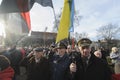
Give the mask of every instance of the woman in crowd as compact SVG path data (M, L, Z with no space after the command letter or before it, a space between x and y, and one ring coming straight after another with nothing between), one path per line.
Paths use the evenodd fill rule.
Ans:
M0 55L0 80L12 80L14 76L14 71L12 67L10 66L10 62L7 57L6 57L2 55Z

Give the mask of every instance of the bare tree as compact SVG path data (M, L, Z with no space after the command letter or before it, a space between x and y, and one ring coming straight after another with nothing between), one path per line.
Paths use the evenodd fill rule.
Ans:
M99 39L100 39L99 41L100 45L105 47L109 50L110 50L112 46L117 42L113 41L116 39L119 39L120 37L120 27L116 24L110 24L112 23L105 25L100 27L97 31L98 35L97 35ZM103 40L101 39L105 40L105 42L101 42L100 40L101 40ZM117 46L117 45L116 44L116 46Z
M56 19L55 20L53 23L54 24L53 28L53 32L57 32L60 21L61 16L62 12L62 8L61 8L59 13L55 15ZM76 10L74 14L74 27L75 27L79 26L80 22L80 20L84 17L79 15L79 11Z
M110 40L120 38L120 34L119 36L120 32L120 27L116 24L110 24L112 23L102 26L98 29L97 30L97 35L98 33L97 37L100 38L107 40Z
M53 32L57 32L60 21L60 19L62 12L62 8L61 8L59 13L55 15L54 15L56 19L55 20L53 23L54 24L53 28Z
M75 35L76 41L77 41L82 38L88 38L88 33L85 32L81 33L77 33L76 31Z
M84 17L79 15L79 11L77 10L75 11L74 20L74 26L76 27L80 25L80 22L82 19Z

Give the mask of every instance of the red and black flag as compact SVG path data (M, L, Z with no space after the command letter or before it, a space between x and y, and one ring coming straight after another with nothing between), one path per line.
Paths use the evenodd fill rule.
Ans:
M9 29L9 31L15 33L13 32L17 33L16 32L19 34L20 33L28 33L31 29L30 14L29 12L31 8L32 8L34 4L34 0L3 0L1 1L0 10L0 16L3 16L3 19L5 23L8 23L6 24L5 25L6 29ZM15 31L13 30L16 29ZM12 15L12 19L11 17Z
M0 7L0 13L5 13L3 14L8 13L24 12L28 12L33 6L35 2L35 0L2 0Z
M33 6L35 2L45 7L48 6L53 8L52 0L2 0L1 2L0 9L0 13L9 13L22 12L26 12L30 11L30 10Z
M31 26L30 13L28 12L23 12L25 13L21 13L21 17L22 17L24 21L22 22L25 22L25 25L22 25L22 32L25 33L30 31L31 30ZM25 27L26 24L27 27Z
M1 0L0 9L0 15L2 15L6 16L5 19L6 22L4 22L8 24L6 26L7 28L9 24L9 28L11 28L14 26L19 26L20 28L18 29L22 28L21 29L23 33L28 33L31 29L30 14L29 12L34 5L35 2L43 6L43 7L47 7L48 6L53 8L52 1L53 0ZM10 17L11 15L12 17L12 18ZM12 28L14 29L15 29L17 28ZM12 25L15 24L17 25ZM21 30L17 31L18 32Z

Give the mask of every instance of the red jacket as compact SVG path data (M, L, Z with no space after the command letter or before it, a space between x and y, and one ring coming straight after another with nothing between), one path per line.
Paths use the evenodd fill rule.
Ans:
M120 80L120 74L113 74L112 76L112 80Z
M14 76L14 72L13 68L9 66L9 67L2 71L0 71L0 80L12 80L12 79Z

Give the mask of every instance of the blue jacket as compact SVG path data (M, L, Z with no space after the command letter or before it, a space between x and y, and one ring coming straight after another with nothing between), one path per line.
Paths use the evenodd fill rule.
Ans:
M67 74L69 69L70 61L69 56L65 53L63 57L56 56L55 55L53 60L52 63L52 80L67 80Z

